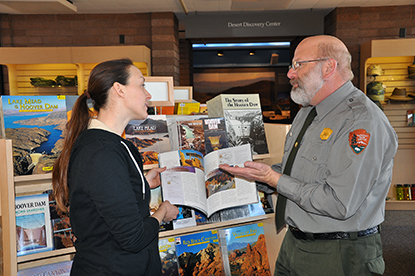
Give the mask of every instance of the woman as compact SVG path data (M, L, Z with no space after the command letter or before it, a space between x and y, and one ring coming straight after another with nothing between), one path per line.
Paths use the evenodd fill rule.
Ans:
M134 145L121 137L122 133L128 122L134 119L143 119L147 117L147 102L152 97L144 87L144 77L138 68L128 59L108 61L98 64L91 72L88 82L88 87L84 94L80 95L74 106L70 121L68 122L65 143L61 154L54 167L53 176L53 186L58 208L64 212L69 210L72 228L77 239L75 243L76 250L71 275L161 275L161 266L158 249L158 236L159 226L162 221L170 221L178 215L178 209L167 201L163 202L155 213L150 216L149 209L150 189L160 185L159 173L165 169L151 169L144 178L143 172L142 157ZM97 114L93 119L87 103L90 99Z

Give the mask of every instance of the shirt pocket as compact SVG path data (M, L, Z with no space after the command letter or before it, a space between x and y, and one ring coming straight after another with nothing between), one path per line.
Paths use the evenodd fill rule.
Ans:
M329 155L329 149L330 149L326 143L319 141L306 145L302 145L300 150L301 152L299 166L298 165L299 171L304 178L303 180L307 182L316 183L324 183L327 178L329 174L327 167L327 163Z

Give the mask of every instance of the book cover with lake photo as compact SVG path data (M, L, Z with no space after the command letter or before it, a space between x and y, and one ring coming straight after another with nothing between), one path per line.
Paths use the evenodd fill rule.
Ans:
M150 164L158 164L158 154L163 152L170 151L170 145L169 134L168 130L167 125L166 115L150 115L144 120L133 120L129 122L125 129L125 138L133 143L139 150L143 158L143 164L147 165Z
M19 175L42 174L48 173L52 171L54 163L61 151L63 146L64 132L67 120L65 96L6 96L1 96L2 118L4 126L5 137L12 140L13 148L14 175Z

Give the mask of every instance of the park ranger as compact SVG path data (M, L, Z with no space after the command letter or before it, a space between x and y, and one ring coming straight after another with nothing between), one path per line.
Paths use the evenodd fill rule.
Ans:
M266 184L269 192L275 191L279 192L276 213L276 221L278 230L287 223L289 229L285 236L276 262L275 275L345 276L383 274L385 266L382 254L382 247L380 235L380 224L384 221L385 201L391 182L393 161L398 146L397 135L382 110L363 93L352 84L351 56L343 42L333 36L315 36L304 39L297 47L288 74L292 86L291 99L302 107L294 120L285 142L285 152L281 163L271 166L256 162L246 162L243 167L231 167L221 164L221 169L242 177Z

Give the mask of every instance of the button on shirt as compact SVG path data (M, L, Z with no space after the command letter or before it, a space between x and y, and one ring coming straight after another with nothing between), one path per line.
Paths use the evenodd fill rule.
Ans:
M362 230L376 226L384 220L385 200L391 183L393 162L398 146L397 135L381 109L349 81L316 106L317 116L307 130L302 141L291 171L291 176L283 175L278 182L277 191L288 198L285 219L288 224L305 232L317 233L341 231L349 232ZM286 138L282 163L271 166L275 171L282 173L289 153L307 115L312 107L303 107L298 113ZM360 148L355 148L350 133L363 133L365 138Z

